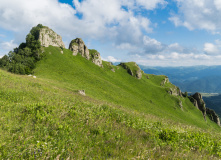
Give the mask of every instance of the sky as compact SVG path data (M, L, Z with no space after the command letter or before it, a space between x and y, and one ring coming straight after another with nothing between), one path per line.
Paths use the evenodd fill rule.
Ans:
M152 66L176 66L215 65L221 65L221 0L72 0L0 0L0 57L6 54L21 43L25 41L26 36L32 28L38 24L42 24L54 30L57 34L61 35L67 49L72 39L79 38L83 39L88 48L98 50L103 60L114 62L125 62L134 61L141 65Z

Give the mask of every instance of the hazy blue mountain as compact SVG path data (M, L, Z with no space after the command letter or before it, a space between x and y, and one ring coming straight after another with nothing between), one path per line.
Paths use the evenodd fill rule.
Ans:
M150 74L163 75L167 75L172 83L178 86L182 91L193 92L215 93L221 93L221 66L201 66L181 67L156 67L140 66L142 70L146 73Z

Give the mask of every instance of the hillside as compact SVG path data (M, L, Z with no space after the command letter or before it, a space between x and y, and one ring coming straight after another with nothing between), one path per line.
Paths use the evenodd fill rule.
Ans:
M111 65L111 63L100 60L100 53L95 50L89 50L85 45L81 39L76 39L70 43L69 49L57 46L41 47L43 57L39 60L35 62L36 67L32 70L32 74L37 77L22 75L17 75L9 73L4 70L0 69L0 104L1 108L0 113L1 124L0 131L0 158L5 159L112 159L195 159L203 158L207 159L211 158L215 159L221 156L221 140L219 139L221 128L205 115L206 122L201 111L191 103L188 97L182 96L181 91L177 87L170 83L167 76L159 76L143 73L135 62L123 63L117 66ZM44 44L52 43L48 38ZM60 39L56 44L61 43Z

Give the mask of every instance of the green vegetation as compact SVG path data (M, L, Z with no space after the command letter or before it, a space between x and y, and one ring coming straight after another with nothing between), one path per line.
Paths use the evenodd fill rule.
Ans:
M36 62L40 60L42 58L43 54L42 54L40 41L38 40L39 36L39 32L41 28L43 28L44 27L40 24L35 27L33 27L29 34L26 37L26 43L21 43L18 48L15 48L14 51L10 51L8 55L3 56L1 60L0 58L0 67L4 68L10 72L18 74L30 74L35 67Z
M94 49L89 49L89 52L91 59L98 59L98 51Z
M109 62L103 62L103 68L96 65L79 55L73 56L70 50L64 49L61 55L61 48L51 46L44 49L45 56L42 60L37 62L36 67L33 71L37 78L35 79L31 77L23 75L15 75L0 69L0 120L1 124L0 129L0 159L98 159L213 159L221 157L221 152L220 127L206 117L208 122L204 121L202 114L199 110L194 107L187 97L181 97L168 94L168 88L175 87L170 82L162 86L161 84L165 76L146 75L139 79L133 77L121 66L111 66ZM77 93L78 90L85 90L87 96L83 96ZM183 109L178 105L182 101ZM111 71L113 67L115 72Z
M126 69L129 74L135 77L136 77L137 74L140 69L138 65L134 62L128 62L126 63L120 63L119 65L123 67L125 69Z

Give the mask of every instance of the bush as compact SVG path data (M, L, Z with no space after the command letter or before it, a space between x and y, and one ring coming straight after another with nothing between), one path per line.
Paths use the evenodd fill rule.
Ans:
M21 43L18 48L16 48L12 51L9 52L8 55L3 56L0 60L0 67L5 68L9 71L13 73L20 74L30 74L35 67L35 63L40 60L43 56L41 52L41 45L39 39L38 41L40 29L44 27L44 26L40 24L35 27L33 27L29 34L26 37L26 43Z

